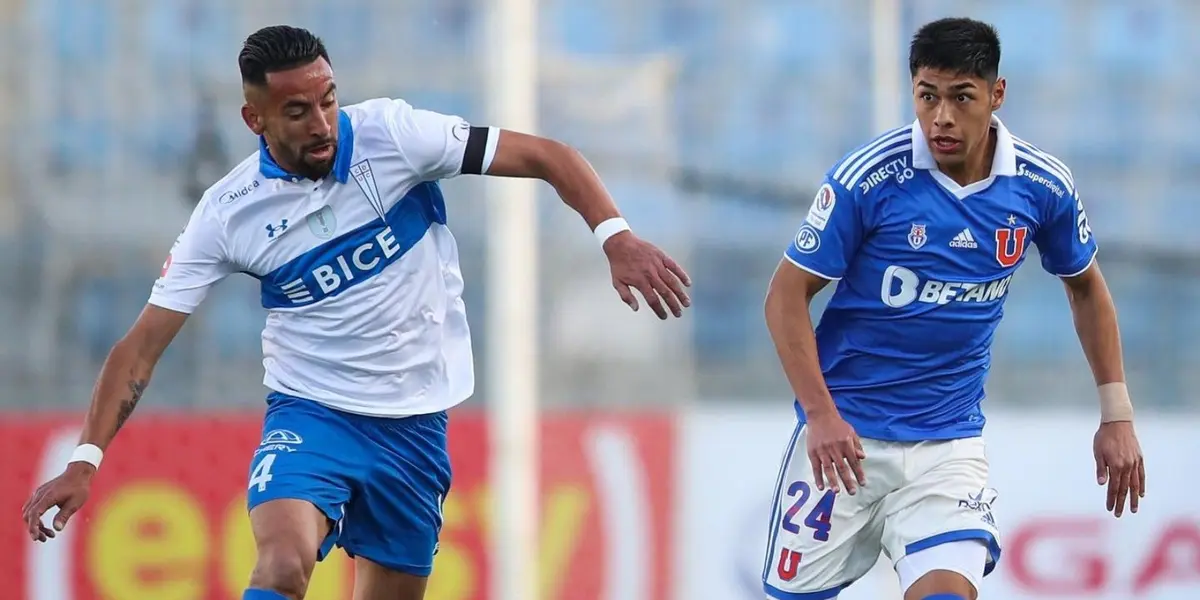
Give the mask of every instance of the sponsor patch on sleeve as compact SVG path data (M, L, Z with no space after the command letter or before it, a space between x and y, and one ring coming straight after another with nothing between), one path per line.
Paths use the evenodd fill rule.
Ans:
M826 183L821 186L816 195L805 220L809 224L820 231L824 231L830 219L836 203L836 195L830 184Z

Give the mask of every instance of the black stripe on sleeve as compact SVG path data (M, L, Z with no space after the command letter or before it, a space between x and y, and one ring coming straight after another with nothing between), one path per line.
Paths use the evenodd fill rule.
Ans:
M488 142L489 128L471 126L469 132L464 154L461 173L466 174L481 175Z

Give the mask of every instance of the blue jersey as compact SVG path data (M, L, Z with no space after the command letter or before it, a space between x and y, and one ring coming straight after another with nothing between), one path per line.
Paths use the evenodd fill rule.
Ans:
M862 437L891 441L947 440L981 435L985 420L981 410L993 338L1014 272L1022 263L1030 243L1037 244L1044 270L1063 278L1079 274L1088 268L1098 251L1070 171L1060 160L1011 135L998 119L992 121L998 142L989 179L962 187L938 170L918 123L891 131L847 155L827 173L807 216L786 253L787 259L802 269L838 283L816 330L819 360L826 382L841 414ZM798 417L805 419L797 402Z

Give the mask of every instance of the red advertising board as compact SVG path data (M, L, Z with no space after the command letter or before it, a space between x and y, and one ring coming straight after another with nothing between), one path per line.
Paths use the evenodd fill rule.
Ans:
M31 490L48 475L57 474L75 442L78 417L44 418L12 414L0 416L0 546L5 549L0 565L0 600L239 600L256 557L245 509L247 466L261 434L257 415L210 416L141 414L128 424L107 456L88 503L59 539L34 545L25 534L18 513ZM675 441L669 417L573 414L547 417L542 421L540 584L544 599L597 600L632 595L632 600L669 598ZM427 597L431 600L483 600L489 596L488 531L494 519L488 481L487 424L480 414L462 410L451 415L450 445L455 474L453 493L446 500L441 548ZM353 568L340 551L319 566L311 584L309 600L348 600Z

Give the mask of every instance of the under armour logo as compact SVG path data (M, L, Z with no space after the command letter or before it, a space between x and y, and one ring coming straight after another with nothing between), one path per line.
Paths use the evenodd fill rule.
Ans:
M277 233L282 234L288 227L288 219L282 219L278 225L268 224L265 228L268 233L268 238L275 238Z

